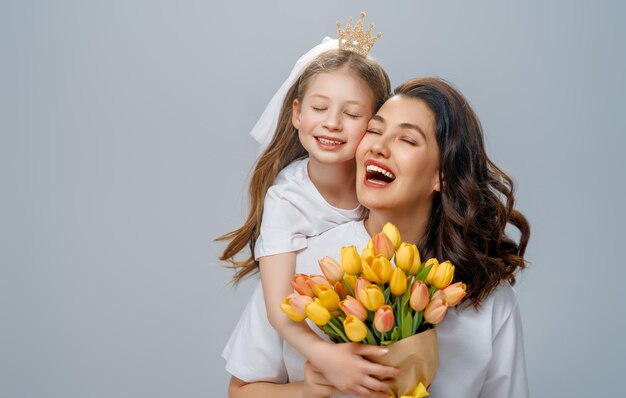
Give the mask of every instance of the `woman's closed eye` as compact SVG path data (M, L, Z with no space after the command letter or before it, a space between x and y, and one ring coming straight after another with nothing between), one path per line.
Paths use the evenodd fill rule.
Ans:
M377 130L373 129L369 129L365 131L367 132L365 133L369 134L382 135L380 134L382 133Z
M417 145L417 143L413 138L409 137L402 137L401 140L402 141L410 145L415 146Z

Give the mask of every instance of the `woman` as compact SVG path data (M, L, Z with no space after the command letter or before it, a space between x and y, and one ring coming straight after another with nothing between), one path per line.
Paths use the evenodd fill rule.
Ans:
M337 256L341 247L350 243L363 248L372 234L380 231L387 221L398 226L405 241L417 243L423 258L449 259L456 266L455 279L467 284L466 304L450 312L438 328L440 367L436 378L429 390L433 397L524 397L528 395L524 359L521 323L516 296L510 285L515 282L515 272L525 266L523 256L529 236L529 226L523 215L515 210L511 180L486 157L480 124L466 100L458 91L441 79L412 79L399 87L368 124L368 132L357 149L357 193L359 200L370 212L364 221L344 224L308 241L308 248L297 254L297 273L317 273L316 260L326 255ZM299 393L305 396L326 396L338 393L313 369L292 349L282 341L269 325L264 312L262 292L257 288L223 354L227 361L227 369L232 375L230 396L278 396ZM504 230L508 222L517 227L521 232L519 244L507 237ZM372 383L371 391L381 391L385 385Z

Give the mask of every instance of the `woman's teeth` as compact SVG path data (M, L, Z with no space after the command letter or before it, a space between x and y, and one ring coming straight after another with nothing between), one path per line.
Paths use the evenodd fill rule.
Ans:
M395 175L388 171L377 166L373 165L368 165L365 170L369 173L376 173L381 174L391 180L395 179Z

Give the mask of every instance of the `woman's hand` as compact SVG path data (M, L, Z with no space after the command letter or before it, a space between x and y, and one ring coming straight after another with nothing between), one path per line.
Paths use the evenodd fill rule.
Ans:
M381 381L381 379L389 379L397 376L399 371L395 368L374 363L364 358L365 355L372 356L384 355L387 351L383 347L354 343L345 343L337 344L325 342L319 348L312 363L317 372L321 373L327 383L338 390L340 394L368 397L375 397L388 398L389 394L387 392L392 380Z
M331 384L319 370L315 369L311 363L307 361L304 366L304 382L302 392L302 398L324 398L329 397L332 395L341 395L342 393L331 385Z

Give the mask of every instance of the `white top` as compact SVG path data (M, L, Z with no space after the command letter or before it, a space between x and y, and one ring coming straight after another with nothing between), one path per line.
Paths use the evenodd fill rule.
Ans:
M310 179L307 171L308 157L293 162L280 171L265 197L263 215L260 233L255 246L255 259L266 256L277 254L298 251L308 246L306 238L318 235L338 225L360 218L360 206L351 210L340 209L332 206L325 200Z
M440 358L440 365L436 378L428 390L432 397L475 398L528 397L521 321L516 292L504 281L483 303L478 311L470 307L450 309L444 321L437 326ZM278 383L302 380L305 359L284 341L268 322L266 314L262 289L259 283L252 295L235 329L222 354L226 361L226 370L238 378L248 382L257 381L268 381ZM362 221L344 224L308 241L308 248L298 253L296 273L318 273L317 260L327 255L338 259L341 246L355 244L357 248L364 247L370 238ZM318 328L312 327L320 334Z

